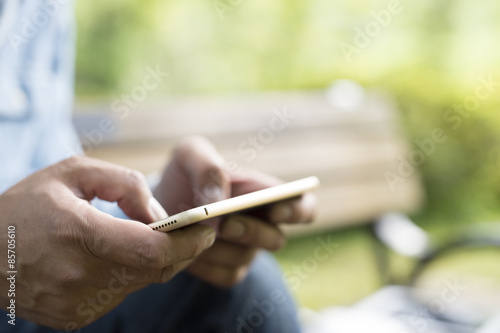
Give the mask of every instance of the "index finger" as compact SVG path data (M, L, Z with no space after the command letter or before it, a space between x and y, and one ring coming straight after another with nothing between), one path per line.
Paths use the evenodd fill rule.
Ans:
M280 224L284 223L288 224L301 223L306 223L310 222L315 218L316 210L316 196L312 193L308 192L299 197L281 201L268 205L262 208L258 208L248 213L273 223ZM283 183L284 182L275 177L255 171L248 171L244 175L232 175L233 195L235 196L263 189Z
M280 224L281 223L291 224L302 223L308 223L314 220L316 212L316 196L312 193L305 193L299 198L282 201L274 204L269 210L269 220L274 223Z

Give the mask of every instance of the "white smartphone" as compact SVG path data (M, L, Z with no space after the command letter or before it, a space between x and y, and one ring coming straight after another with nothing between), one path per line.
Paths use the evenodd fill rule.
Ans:
M313 176L257 191L220 201L198 207L184 211L148 225L154 230L165 232L171 231L195 223L212 218L245 210L287 199L300 196L306 192L312 191L319 186L319 179Z

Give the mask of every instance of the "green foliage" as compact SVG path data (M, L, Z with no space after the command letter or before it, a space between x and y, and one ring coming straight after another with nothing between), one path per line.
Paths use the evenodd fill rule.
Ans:
M493 0L482 0L472 4L467 0L431 2L400 1L401 12L390 17L388 25L380 30L360 52L347 61L341 50L341 43L353 44L357 29L364 30L368 23L374 21L373 13L389 9L390 0L336 2L325 0L301 1L190 0L180 1L162 0L115 0L104 2L88 0L78 2L78 19L80 29L77 86L82 95L90 86L96 90L111 91L119 89L121 85L134 83L145 65L158 64L172 72L170 93L204 93L249 90L321 88L340 76L385 86L383 78L417 73L421 70L428 70L440 76L449 76L455 86L467 85L473 77L484 71L491 71L500 56L500 51L494 42L500 27L497 19L500 5ZM217 10L215 4L227 3L223 11ZM425 82L417 82L421 89L425 87Z

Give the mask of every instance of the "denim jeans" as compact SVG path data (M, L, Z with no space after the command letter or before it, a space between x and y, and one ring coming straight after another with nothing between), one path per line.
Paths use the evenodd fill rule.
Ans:
M81 330L81 332L96 333L110 333L114 332L127 333L146 333L151 332L178 333L300 333L294 303L282 280L281 273L275 260L269 253L261 252L253 262L248 277L241 283L230 289L217 288L201 281L186 273L179 274L168 283L151 285L128 296L119 306L103 317ZM0 332L45 333L56 333L56 330L36 325L17 317L15 326L8 324L5 312L1 310Z

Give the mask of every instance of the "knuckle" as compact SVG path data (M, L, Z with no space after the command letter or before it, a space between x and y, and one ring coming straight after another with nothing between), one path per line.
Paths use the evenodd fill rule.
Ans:
M172 266L168 266L162 269L158 279L159 284L160 283L165 283L172 279L175 274L174 270Z
M82 164L87 158L87 157L80 155L74 155L60 162L61 164L65 164L69 166L76 166Z
M157 246L151 244L147 242L142 242L137 248L137 253L139 265L142 268L148 270L157 270L163 268L164 260L164 255L161 249Z
M205 250L205 246L202 241L203 240L198 240L200 241L193 242L191 249L190 257L188 258L194 258L198 256Z
M144 175L140 172L136 170L129 169L127 172L127 177L133 187L141 187L146 184L146 180Z
M71 174L80 168L85 162L88 158L80 155L75 155L61 161L53 166L56 173L59 175Z

